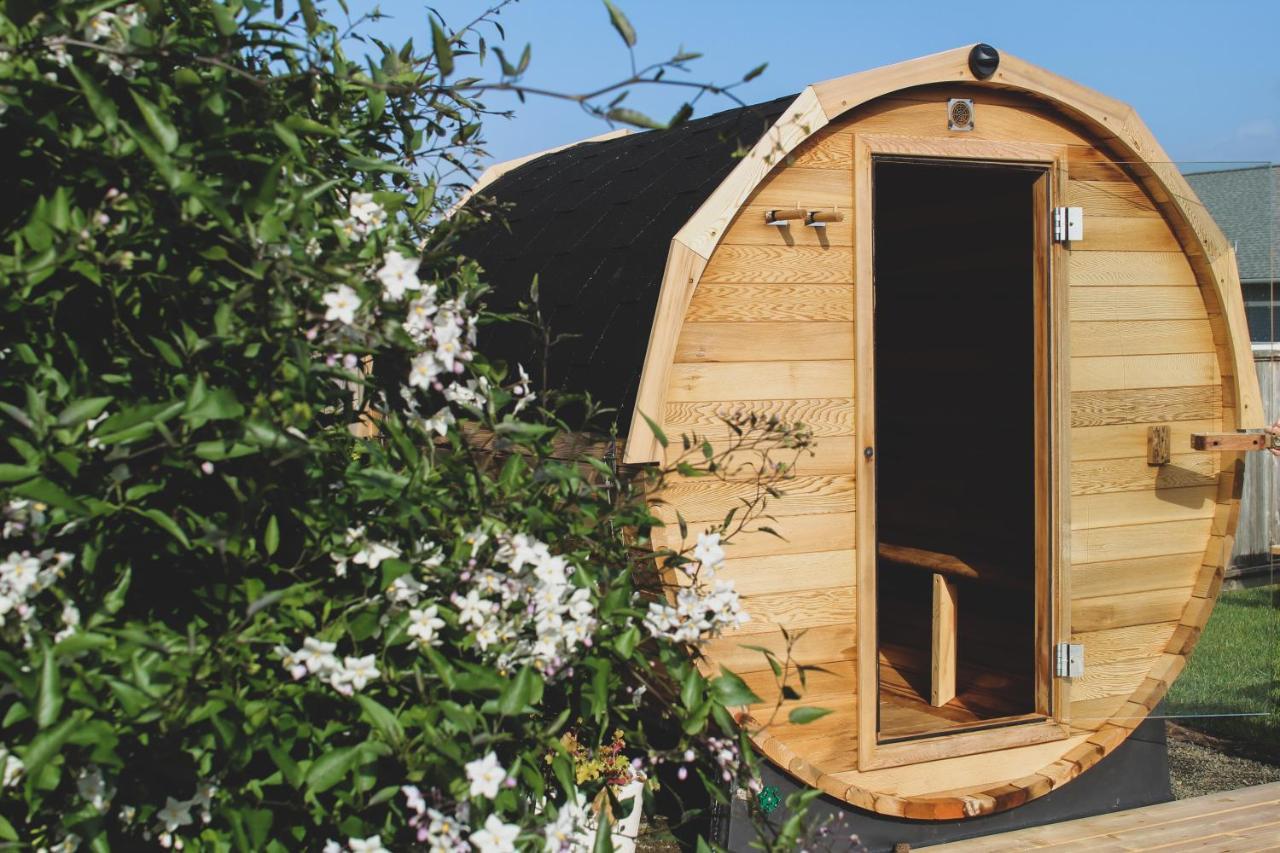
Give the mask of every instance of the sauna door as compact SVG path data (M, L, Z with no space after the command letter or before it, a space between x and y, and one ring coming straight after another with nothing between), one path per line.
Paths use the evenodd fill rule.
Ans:
M870 365L859 366L859 435L866 438L860 478L871 467L870 487L859 493L860 600L874 605L874 636L859 630L860 680L874 673L874 708L860 701L860 721L883 762L884 747L981 732L989 741L997 730L1052 723L1054 707L1050 672L1053 547L1050 510L1055 483L1050 306L1050 164L949 159L887 154L870 156L869 177L873 319L869 343L860 335L859 360L870 343Z

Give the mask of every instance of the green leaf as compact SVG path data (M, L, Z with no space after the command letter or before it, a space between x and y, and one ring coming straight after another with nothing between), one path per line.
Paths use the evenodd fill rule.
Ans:
M611 853L614 849L612 842L610 829L609 810L603 807L597 817L598 824L591 853Z
M615 649L620 656L624 658L629 658L632 654L639 643L641 635L637 627L633 625L617 636L613 643Z
M627 108L618 107L608 110L606 118L612 121L647 129L665 129L663 124L638 111Z
M608 11L610 22L629 48L634 47L637 40L635 31L627 18L621 10L617 8L611 0L603 0L605 6Z
M0 840L18 842L20 839L11 823L0 814Z
M810 723L827 715L832 713L832 709L810 706L793 708L790 712L788 718L791 724L801 725Z
M525 666L517 674L515 678L511 680L503 690L498 701L498 712L504 716L513 716L522 712L526 706L536 703L540 700L543 688L543 681L530 667Z
M405 734L404 729L394 713L371 697L358 693L354 698L361 707L363 714L379 733L392 745L398 745L403 742Z
M114 398L110 396L84 398L76 401L67 406L58 416L57 421L59 426L68 427L73 426L98 416Z
M320 793L334 786L346 776L359 759L361 754L359 746L351 746L333 750L318 758L307 770L305 781L309 789L315 793Z
M304 156L299 139L293 131L283 124L279 122L272 122L272 129L281 140L299 160L304 159Z
M36 709L36 721L39 729L45 729L52 725L58 718L64 699L61 687L60 675L55 654L52 648L46 647L43 656Z
M42 502L83 515L89 515L89 509L77 499L69 494L60 486L42 477L37 478L13 487L13 493L19 496Z
M7 463L0 463L0 483L7 482L13 482L27 479L37 474L39 470L38 466L34 465L18 465Z
M166 153L172 153L178 145L178 134L176 128L156 105L131 89L130 94L137 105L148 127Z
M221 36L225 37L230 36L236 32L237 26L234 15L228 8L220 3L216 2L212 4L212 10L215 26Z
M768 64L767 62L759 65L749 71L743 78L742 82L748 82L756 78L766 70Z
M159 509L154 508L142 510L130 508L136 513L151 520L160 527L171 534L186 548L190 548L190 541L174 519Z
M658 424L641 411L641 416L644 420L659 443L662 448L667 448L670 443L665 433Z
M205 392L200 398L190 397L183 416L194 428L198 428L208 421L237 419L243 416L245 410L235 397L234 392L227 388L218 388Z
M108 132L114 132L118 122L118 113L114 101L105 94L94 79L73 63L68 67L80 86L93 113Z
M312 0L299 0L299 7L303 17L308 36L315 36L319 29L320 20Z
M409 170L403 166L374 158L361 156L351 156L346 159L347 166L353 170L367 172L387 172L399 174L409 174Z
M454 71L454 60L448 37L433 17L431 23L433 47L436 63L442 77L446 77Z
M411 572L413 568L411 564L405 561L394 558L389 558L381 561L379 565L381 576L381 585L383 589L389 588L396 579Z
M55 757L76 729L86 721L86 717L80 713L65 719L55 727L44 731L37 735L27 747L22 756L28 778L33 779L38 777L45 764Z
M182 175L166 152L147 136L142 134L126 122L122 128L137 144L147 158L151 161L157 172L170 189L177 189L182 182Z
M721 665L721 675L711 681L712 693L721 704L730 707L757 704L762 701L746 684L741 678Z
M279 543L279 526L277 518L274 514L269 518L263 538L264 547L268 556L273 556L278 549Z

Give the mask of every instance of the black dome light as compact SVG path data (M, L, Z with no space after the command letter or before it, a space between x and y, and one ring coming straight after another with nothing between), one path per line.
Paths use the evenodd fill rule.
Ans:
M991 77L997 70L1000 60L999 52L991 45L984 43L978 43L971 49L968 60L968 65L972 74L979 80L985 80Z

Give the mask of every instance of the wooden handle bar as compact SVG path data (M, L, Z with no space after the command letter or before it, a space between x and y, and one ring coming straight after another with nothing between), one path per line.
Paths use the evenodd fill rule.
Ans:
M1226 433L1192 433L1191 438L1191 446L1194 451L1235 451L1280 450L1280 436L1264 432L1230 432Z
M806 212L798 208L796 209L779 209L769 210L765 212L765 221L767 224L784 222L792 220L803 220L806 216Z
M837 211L816 211L809 211L805 222L809 224L818 223L827 223L842 222L844 219L844 213Z

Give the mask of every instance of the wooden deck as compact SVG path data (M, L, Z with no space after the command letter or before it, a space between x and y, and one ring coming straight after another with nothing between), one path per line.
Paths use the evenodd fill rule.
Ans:
M930 853L1007 853L1011 851L1049 850L1065 853L1076 851L1099 853L1106 851L1228 851L1235 852L1280 850L1280 782L1264 785L1008 833L929 847Z

